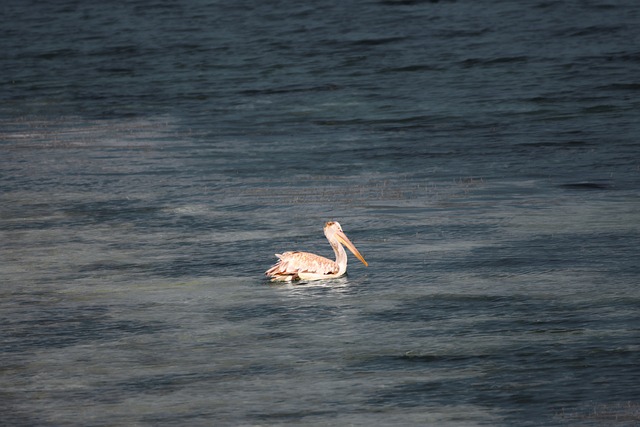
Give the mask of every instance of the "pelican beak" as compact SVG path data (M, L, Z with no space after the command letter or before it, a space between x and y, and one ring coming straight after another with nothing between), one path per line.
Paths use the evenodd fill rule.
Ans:
M365 266L368 266L368 264L364 258L349 239L347 237L342 230L338 230L336 234L337 239L353 253Z

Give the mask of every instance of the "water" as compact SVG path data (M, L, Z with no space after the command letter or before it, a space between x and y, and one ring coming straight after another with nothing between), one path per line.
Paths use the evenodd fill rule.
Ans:
M0 111L1 390L0 407L5 425L466 425L640 425L640 325L639 254L640 220L639 11L633 1L501 2L350 1L312 5L298 2L154 2L4 2L2 8L0 73L3 83ZM272 286L262 276L279 251L301 249L331 255L321 227L330 219L337 220L371 265L367 269L351 257L348 276L334 281Z

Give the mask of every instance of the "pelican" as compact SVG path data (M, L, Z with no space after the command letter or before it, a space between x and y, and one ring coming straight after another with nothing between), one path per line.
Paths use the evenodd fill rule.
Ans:
M330 221L325 224L324 229L324 234L334 250L336 262L321 256L306 252L294 251L281 254L275 254L280 260L264 273L267 276L273 281L314 280L338 278L346 273L347 265L347 255L342 245L345 245L366 267L368 264L353 244L344 233L340 224L336 221Z

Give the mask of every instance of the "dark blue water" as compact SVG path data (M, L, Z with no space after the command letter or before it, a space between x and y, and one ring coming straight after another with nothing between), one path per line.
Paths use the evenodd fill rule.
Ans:
M0 410L5 425L437 425L628 426L640 424L640 100L640 10L634 1L485 1L203 2L9 2L1 5L0 48L0 277L0 390ZM262 275L281 251L299 249L331 255L321 230L326 220L337 220L371 265L367 268L350 258L349 276L333 281L292 285L270 285Z

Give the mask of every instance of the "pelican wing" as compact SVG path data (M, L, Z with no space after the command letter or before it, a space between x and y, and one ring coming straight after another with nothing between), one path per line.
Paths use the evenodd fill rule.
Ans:
M296 252L286 252L282 254L274 254L279 258L278 262L264 273L274 280L294 280L299 279L301 274L304 276L307 274L318 275L330 275L339 272L339 267L337 263L328 259L311 253L295 251Z

